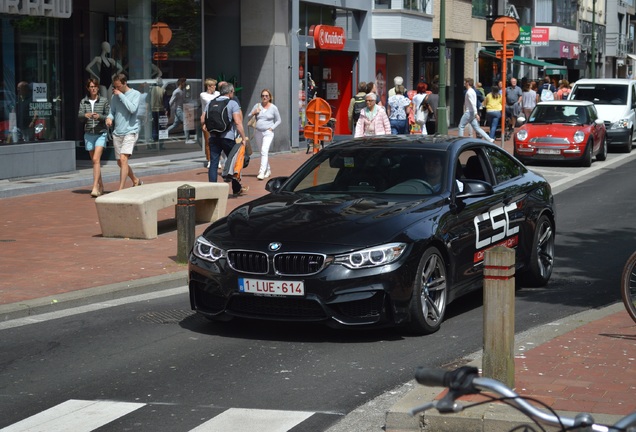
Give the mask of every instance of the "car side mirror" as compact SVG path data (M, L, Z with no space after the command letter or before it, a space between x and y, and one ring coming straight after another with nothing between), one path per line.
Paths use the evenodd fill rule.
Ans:
M266 183L265 188L268 192L275 193L279 191L284 183L287 181L288 177L275 177L271 179Z
M474 180L466 179L461 181L463 184L463 190L455 196L459 199L463 199L467 198L488 196L494 194L493 188L491 184L487 182L479 180Z
M597 118L594 122L595 124L600 125L604 124L604 121L601 119Z

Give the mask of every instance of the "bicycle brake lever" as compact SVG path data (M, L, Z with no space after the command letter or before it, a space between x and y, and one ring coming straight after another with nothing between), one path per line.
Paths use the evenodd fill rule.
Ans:
M463 408L463 404L457 402L454 397L450 396L449 397L450 393L443 398L437 402L436 407L439 413L445 414L462 412Z
M431 401L433 402L428 402L422 405L413 408L408 411L408 412L410 416L414 416L419 413L422 412L426 411L432 408L435 408L437 401Z

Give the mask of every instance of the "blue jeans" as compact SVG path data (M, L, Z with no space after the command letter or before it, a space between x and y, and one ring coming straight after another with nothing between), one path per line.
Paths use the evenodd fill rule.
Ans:
M406 134L407 132L407 120L390 119L391 133L394 134Z
M180 124L184 124L184 133L187 141L187 139L189 139L190 134L188 130L185 129L184 119L184 115L182 107L177 107L175 113L174 120L173 124L169 127L167 129L168 135L175 128Z
M490 141L492 139L488 135L479 125L478 121L476 119L475 114L468 111L466 111L461 118L458 128L458 135L463 138L464 134L465 125L470 124L477 134L481 135L484 138Z
M218 176L218 172L217 172L220 156L223 151L227 157L235 144L235 140L215 136L211 133L208 143L210 156L210 166L208 170L208 174L209 182L217 182ZM237 194L241 189L241 185L238 180L233 178L232 181L232 188L233 194Z
M490 138L494 139L496 135L496 131L499 124L502 116L502 112L500 111L487 111L487 122L490 126L489 134Z

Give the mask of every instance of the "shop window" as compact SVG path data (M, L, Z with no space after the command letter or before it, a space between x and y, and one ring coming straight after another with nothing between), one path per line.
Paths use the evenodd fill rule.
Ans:
M300 5L300 34L307 35L311 25L328 25L342 27L345 31L345 37L348 39L359 39L359 29L355 19L354 12L350 10L301 2Z
M536 5L536 20L537 24L556 25L562 27L573 29L576 29L578 4L576 0L556 0L537 0Z
M475 0L472 4L472 16L480 18L492 17L497 8L496 0Z
M2 70L2 81L0 85L0 144L15 144L60 139L61 109L59 42L59 19L29 16L14 16L10 18L0 18L0 32L3 36L0 42L0 70Z

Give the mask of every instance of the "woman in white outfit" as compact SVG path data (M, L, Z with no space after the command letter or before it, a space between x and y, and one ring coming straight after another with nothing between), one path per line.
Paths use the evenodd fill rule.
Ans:
M281 119L278 109L273 103L273 94L267 89L261 90L261 102L255 105L249 114L248 119L255 116L256 120L254 136L255 141L260 148L261 158L259 173L257 177L260 181L271 175L271 170L268 161L268 155L270 147L274 137L274 129L280 125Z

